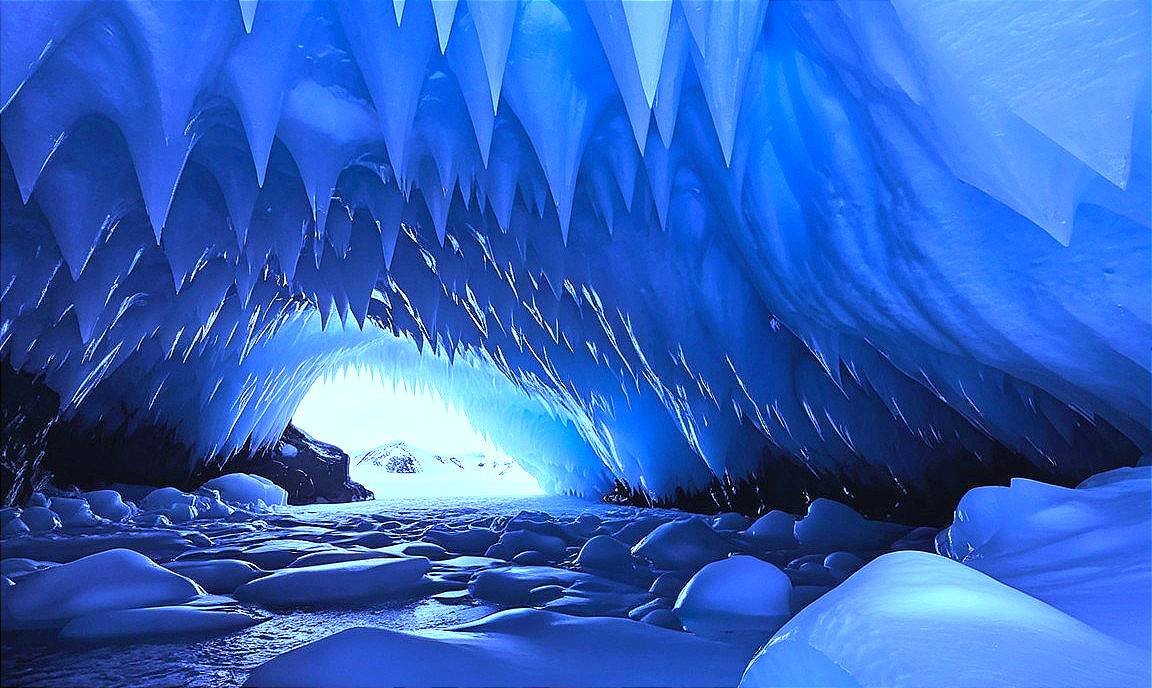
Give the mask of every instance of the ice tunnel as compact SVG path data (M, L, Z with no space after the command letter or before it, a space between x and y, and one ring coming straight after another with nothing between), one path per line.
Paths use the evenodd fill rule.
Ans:
M110 476L186 476L277 444L313 381L353 366L416 379L461 408L550 491L597 498L611 491L657 503L689 502L698 494L730 508L749 498L761 509L832 494L874 516L946 515L966 488L1024 475L1068 485L1152 451L1149 21L1148 3L663 1L545 2L426 0L240 2L3 2L0 6L3 211L0 344L4 365L5 491L8 502L26 495L39 465L80 442L118 448L69 460Z

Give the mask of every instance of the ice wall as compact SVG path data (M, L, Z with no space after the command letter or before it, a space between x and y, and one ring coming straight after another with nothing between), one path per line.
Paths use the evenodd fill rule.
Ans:
M1054 479L1074 480L1152 449L1150 347L1149 5L1145 2L848 3L684 0L313 2L233 2L7 2L0 4L3 231L0 273L0 352L18 368L43 374L64 401L63 415L113 430L152 422L172 427L206 457L275 438L312 380L349 363L426 372L505 448L535 447L524 466L556 488L595 494L616 478L658 496L772 471L773 462L789 462L828 479L910 493L934 482L999 469L1005 454ZM462 356L472 363L458 376L445 364ZM422 363L415 347L439 354Z

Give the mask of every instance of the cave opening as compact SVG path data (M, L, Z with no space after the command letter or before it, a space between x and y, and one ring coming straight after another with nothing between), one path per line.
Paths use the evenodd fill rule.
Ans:
M295 411L291 423L315 438L336 445L349 455L349 476L382 499L404 497L459 497L483 495L536 495L544 493L534 477L469 419L460 405L419 379L389 378L369 368L348 368L315 381Z

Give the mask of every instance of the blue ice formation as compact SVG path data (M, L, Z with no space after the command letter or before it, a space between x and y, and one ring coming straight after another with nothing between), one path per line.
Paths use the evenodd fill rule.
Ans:
M313 380L352 365L422 380L450 399L551 489L598 494L619 478L657 497L744 477L784 460L821 475L916 490L960 460L979 465L1005 450L1061 479L1076 480L1152 449L1149 23L1148 2L983 3L891 2L397 0L353 2L5 2L0 5L3 234L0 279L0 354L17 368L42 375L63 399L62 416L112 432L155 423L172 429L204 458L275 440Z

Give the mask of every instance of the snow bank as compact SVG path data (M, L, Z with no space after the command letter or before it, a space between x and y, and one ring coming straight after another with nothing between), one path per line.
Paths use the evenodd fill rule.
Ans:
M778 686L921 686L969 688L973 686L1148 686L1148 651L1125 644L1042 602L948 558L922 552L906 551L883 555L807 607L782 627L749 665L739 685L743 688Z
M576 618L540 610L514 609L447 630L405 632L374 628L352 628L281 655L254 669L245 685L272 688L279 686L326 686L334 688L402 686L702 686L735 685L750 653L728 645L626 619Z
M1147 650L1152 631L1152 467L1122 468L1094 476L1074 490L1026 479L1013 479L1009 487L993 486L972 489L960 500L953 525L938 534L937 545L940 552L1036 597L1103 632Z

